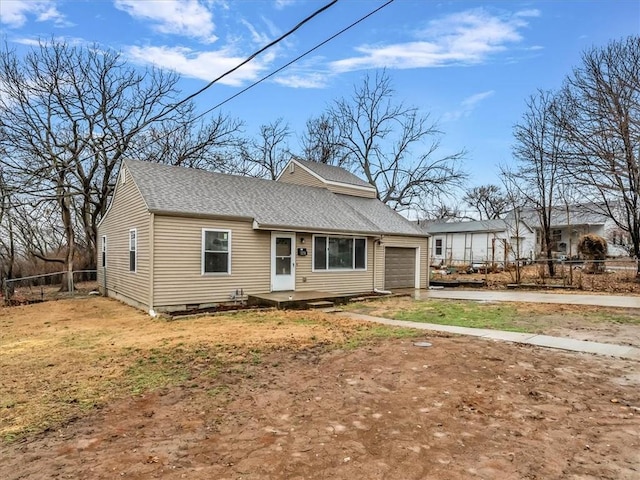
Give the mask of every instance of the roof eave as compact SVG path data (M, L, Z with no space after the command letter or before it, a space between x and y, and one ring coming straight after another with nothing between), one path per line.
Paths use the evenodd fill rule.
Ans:
M253 228L256 230L275 231L286 231L317 234L326 233L352 235L374 236L389 235L419 237L424 238L430 236L429 234L396 232L372 231L348 230L342 229L322 228L303 226L297 226L278 224L261 224L255 220L253 222Z
M181 211L175 211L156 209L149 209L148 211L156 215L175 217L200 218L205 219L219 219L235 221L252 222L255 218L248 216L226 215L205 213Z

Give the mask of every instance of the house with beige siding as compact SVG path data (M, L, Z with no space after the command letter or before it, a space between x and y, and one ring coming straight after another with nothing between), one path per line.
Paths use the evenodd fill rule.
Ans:
M229 302L240 292L249 295L283 291L319 291L338 295L357 294L402 288L426 288L428 283L428 234L378 200L375 188L351 173L338 167L293 158L275 181L216 173L200 170L129 160L123 162L110 206L99 226L98 282L102 293L143 309L151 313L209 307Z

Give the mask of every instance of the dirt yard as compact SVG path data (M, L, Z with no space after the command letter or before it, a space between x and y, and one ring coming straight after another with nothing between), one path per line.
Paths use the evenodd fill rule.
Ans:
M640 475L640 365L636 362L560 352L471 338L393 332L319 313L293 312L254 313L168 322L154 320L115 302L97 298L0 309L0 430L6 434L0 448L0 479L82 478L253 479L498 479L637 479ZM33 421L31 414L52 411L61 417L39 433L37 429L12 439L5 433ZM65 402L72 406L72 418L53 406ZM414 345L420 340L433 344L429 348ZM44 417L36 425L47 425Z

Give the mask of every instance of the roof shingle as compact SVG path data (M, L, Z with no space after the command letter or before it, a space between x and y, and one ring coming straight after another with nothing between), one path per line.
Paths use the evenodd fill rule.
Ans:
M326 189L253 178L216 173L195 169L171 166L149 162L126 160L125 165L135 182L150 211L156 213L207 216L239 217L255 220L261 228L307 229L312 231L345 232L372 234L394 234L420 236L426 235L413 224L378 200L335 194Z

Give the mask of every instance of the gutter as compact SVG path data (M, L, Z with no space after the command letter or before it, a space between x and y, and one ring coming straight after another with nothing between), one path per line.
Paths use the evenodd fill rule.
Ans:
M148 211L152 214L164 216L175 217L197 218L208 219L233 220L240 221L249 222L253 221L253 217L245 216L221 215L217 214L197 213L189 212L171 211L163 210L153 209Z
M353 235L372 236L379 236L383 235L394 236L403 236L421 238L429 238L431 235L427 233L417 233L389 232L376 230L374 231L371 230L363 231L338 229L310 227L298 226L282 225L272 224L274 225L262 224L253 219L253 229L271 231L273 230L320 234L331 232L337 234Z

